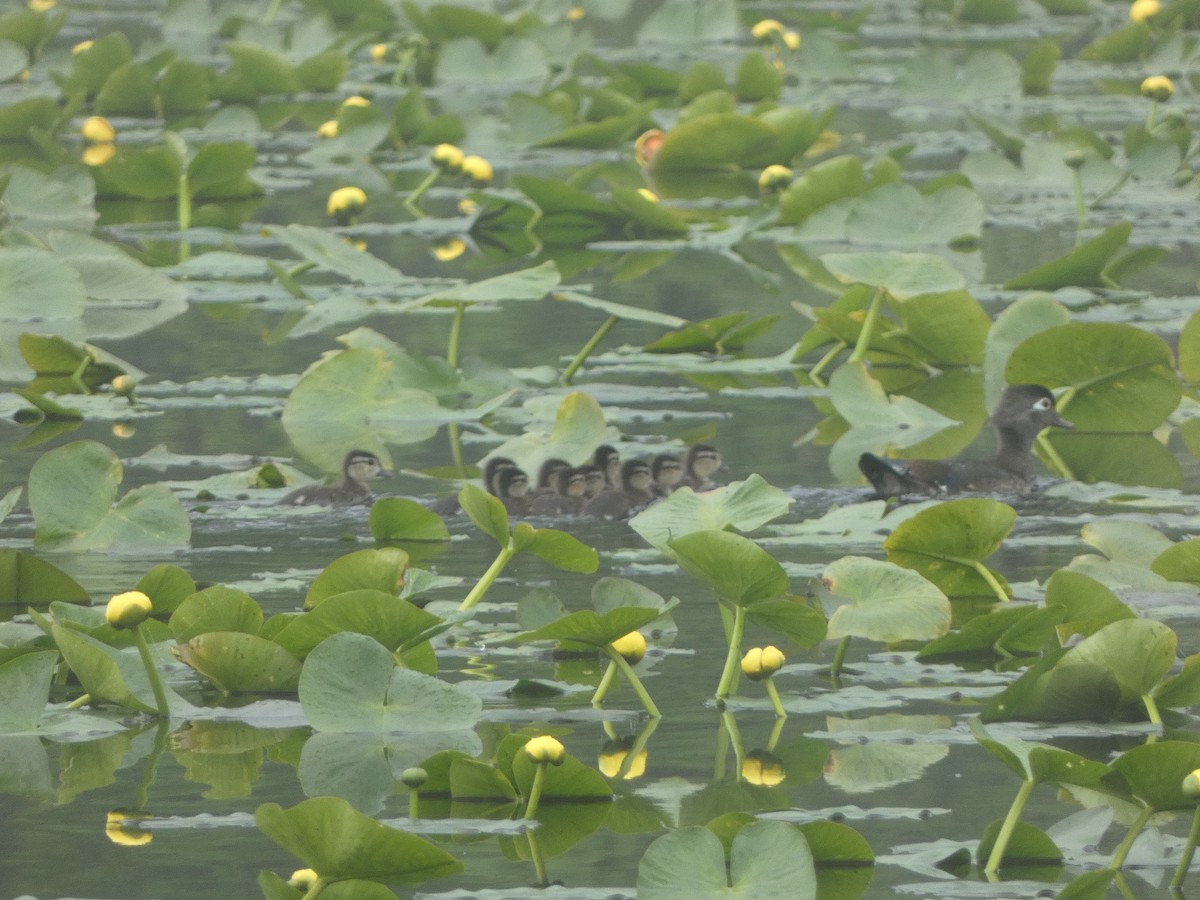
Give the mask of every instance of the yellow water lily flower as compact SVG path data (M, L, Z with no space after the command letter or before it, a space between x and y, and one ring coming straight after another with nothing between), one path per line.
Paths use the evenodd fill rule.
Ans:
M785 660L784 654L776 647L770 645L760 648L753 648L747 651L741 661L742 672L753 681L757 681L769 678L782 667Z
M319 876L312 868L297 869L293 872L287 882L288 885L302 891L307 891L317 880Z
M94 44L94 40L84 40L74 45L71 49L72 55L77 55L91 48Z
M786 772L782 763L777 757L765 751L757 750L749 753L743 761L741 774L743 780L753 785L770 787L779 785L786 779Z
M327 139L337 137L340 129L336 119L324 121L317 129L317 133L319 137Z
M1129 9L1129 18L1132 23L1141 23L1153 18L1161 12L1162 6L1160 0L1134 0Z
M481 156L475 155L468 155L463 158L461 165L461 171L473 181L482 184L490 183L495 175L491 163Z
M531 760L537 763L547 762L554 765L558 765L562 763L566 756L565 746L554 737L547 735L531 738L524 746L524 750Z
M656 193L648 188L643 187L637 189L637 193L649 202L656 203L660 202L660 199Z
M460 170L466 157L463 151L454 144L442 143L434 147L430 156L431 161L440 168L447 171L456 172Z
M611 646L631 665L641 661L645 656L647 647L645 638L640 632L635 630L612 642Z
M772 164L763 169L758 178L758 185L760 192L766 194L780 191L787 187L793 179L794 173L789 167L778 164Z
M1192 797L1200 796L1200 768L1189 773L1183 780L1181 787L1182 792L1185 796Z
M105 613L106 622L115 628L122 629L134 628L150 616L153 608L151 599L143 592L134 590L115 595L110 600L106 606Z
M801 37L799 33L793 30L788 30L783 32L780 39L785 47L789 50L795 52L801 47Z
M327 215L340 219L347 218L361 211L367 203L367 196L363 190L355 186L346 186L333 191L329 196L327 203Z
M639 136L635 142L634 149L635 161L643 167L649 165L661 147L665 136L660 129L650 129Z
M389 45L385 43L376 43L370 47L370 57L373 62L378 63L385 61L389 51Z
M1172 97L1174 92L1174 85L1168 77L1161 75L1157 75L1144 78L1140 88L1142 95L1159 102L1164 102Z
M367 107L371 106L371 101L368 99L359 95L354 95L347 98L341 104L342 108L349 107Z
M759 21L752 26L751 31L751 35L754 40L761 42L769 41L773 39L778 35L782 35L785 31L783 24L777 20L768 18Z
M453 237L440 240L433 245L432 254L439 262L449 262L461 256L467 250L467 244L461 238Z
M116 154L116 147L114 143L106 143L90 144L85 147L82 154L82 160L85 165L96 167L101 166L108 162Z
M91 116L83 121L80 128L81 134L88 143L111 143L115 138L116 134L115 129L109 121L104 116Z

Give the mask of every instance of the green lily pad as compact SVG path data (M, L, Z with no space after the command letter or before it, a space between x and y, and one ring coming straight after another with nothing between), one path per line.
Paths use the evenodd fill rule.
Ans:
M669 552L669 541L697 531L722 531L728 529L749 532L787 513L794 501L787 493L772 486L756 473L743 481L733 482L708 492L698 493L686 487L676 491L663 501L652 505L635 516L628 524L652 545L664 553Z
M58 653L54 651L29 652L0 663L0 695L6 699L0 710L0 733L31 731L35 729L48 701L53 673L58 661Z
M1012 866L1033 866L1060 865L1063 860L1063 853L1046 833L1031 823L1018 820L1012 828L1003 852L1002 863ZM985 865L989 860L997 839L1006 821L1002 819L993 822L985 829L976 852L977 865Z
M1105 432L1144 432L1156 429L1177 406L1183 389L1175 373L1171 350L1163 339L1148 331L1127 324L1091 322L1067 324L1038 332L1017 347L1008 360L1005 375L1009 382L1040 384L1050 388L1065 387L1073 390L1060 411L1078 430Z
M868 188L862 162L857 156L845 155L820 162L803 172L788 186L780 197L778 224L783 225L797 224L836 201L859 196Z
M1196 805L1196 797L1183 794L1182 781L1188 774L1200 767L1200 745L1190 742L1169 740L1132 747L1112 762L1112 767L1126 779L1134 795L1147 806L1156 811L1175 810L1193 810Z
M462 865L453 855L424 839L387 826L353 809L347 801L336 797L314 797L286 810L274 803L262 804L255 812L255 822L266 835L326 879L361 879L390 883L411 883L461 872Z
M670 173L737 169L754 165L765 165L767 161L786 163L787 159L769 160L779 141L779 132L768 123L758 118L734 113L715 113L696 116L678 124L664 135L662 143L651 164L656 172Z
M402 283L405 278L403 273L375 257L348 244L337 235L327 230L311 226L294 224L281 228L273 229L272 234L295 252L319 268L333 272L357 283L386 285Z
M613 796L612 788L599 772L567 754L560 765L547 767L542 789L542 802L609 802ZM517 752L513 759L514 784L522 795L528 798L537 767L525 752Z
M1065 667L1056 666L1066 651L1058 650L1049 653L1029 667L1016 681L986 702L981 712L982 722L1005 721L1110 721L1118 711L1121 703L1121 689L1109 667L1082 663Z
M975 191L959 185L950 185L930 195L923 195L914 187L905 183L895 183L873 188L858 199L848 215L846 225L847 237L853 242L887 246L918 246L945 245L964 238L978 238L982 230L984 211L983 202Z
M827 635L829 639L856 636L889 643L905 640L927 640L945 634L950 627L951 613L949 601L939 588L918 573L891 563L863 557L846 556L827 566L822 575L826 587L836 596L853 601L841 606L829 617Z
M357 589L326 597L309 612L291 619L273 638L276 642L301 660L327 638L340 632L351 632L372 637L386 648L393 651L409 648L428 638L430 631L444 621L385 590Z
M1070 314L1065 307L1048 294L1029 294L1014 301L1001 311L987 334L985 345L985 402L988 409L995 408L1006 386L1005 373L1007 363L1014 349L1035 334L1070 322Z
M1108 622L1123 619L1135 618L1136 614L1116 596L1110 588L1085 574L1061 568L1047 580L1045 588L1045 602L1047 606L1062 605L1065 611L1065 621L1092 619Z
M1121 690L1123 703L1135 703L1143 694L1149 694L1174 665L1177 642L1176 634L1163 623L1148 619L1122 619L1106 625L1070 649L1058 663L1057 668L1061 669L1074 665L1081 665L1107 668L1112 673Z
M728 862L721 840L707 828L699 826L678 828L655 840L645 852L638 867L637 892L640 900L683 900L687 898L705 898L750 896L795 898L799 900L815 900L817 893L817 876L807 842L799 829L786 822L758 821L743 827L733 839Z
M277 643L252 633L207 631L180 645L176 651L178 658L201 674L225 694L247 692L262 693L291 692L297 689L301 671L301 662Z
M391 653L372 637L342 631L330 637L310 652L304 663L299 682L299 699L308 721L316 730L347 733L440 732L474 727L480 715L482 703L478 696L462 687L413 671L397 667Z
M394 596L398 595L405 582L405 577L409 564L409 554L400 548L386 547L356 551L334 560L319 574L307 592L304 605L306 609L311 609L330 597L360 589L372 589Z
M595 549L586 545L567 532L549 528L537 528L523 521L513 527L512 536L514 550L530 553L566 571L589 573L595 572L599 565L599 556Z
M944 502L929 508L900 524L883 542L888 560L919 572L949 596L995 596L995 588L979 570L982 561L994 553L1015 524L1016 514L1012 507L999 501L983 498L966 498ZM999 573L990 572L992 580L1008 593L1007 583Z
M421 504L406 498L382 498L372 505L369 520L370 530L376 541L420 541L442 542L450 539L449 531L441 517Z
M540 404L526 403L535 419L523 434L509 440L497 447L491 454L511 458L527 472L534 473L547 458L560 458L576 465L590 458L596 447L610 439L603 411L595 398L584 392L574 391L564 396L555 409L552 422L544 422Z
M683 570L704 583L724 602L731 605L748 607L758 602L776 598L788 594L788 577L782 566L768 553L748 538L722 531L698 531L670 541L668 545Z
M820 255L820 261L828 271L845 284L864 284L883 289L894 299L902 301L915 296L956 291L966 287L962 274L941 257L922 253L889 252L832 253Z
M1106 784L1113 771L1109 766L1068 751L1048 745L1029 742L1013 738L1001 740L991 735L976 717L968 720L972 733L981 745L1000 760L1019 777L1029 782L1076 786L1104 792L1127 798L1128 794L1123 785L1116 782Z
M960 629L928 642L917 654L918 660L990 660L1020 654L1036 654L1049 641L1056 637L1055 627L1067 620L1069 616L1063 608L1054 606L1042 607L1021 605L998 607L983 615L977 616L964 623Z
M200 635L209 632L236 632L258 635L263 624L263 611L257 602L244 592L219 585L194 593L184 600L172 614L168 624L177 642L183 644Z
M1133 226L1128 222L1121 222L1111 226L1099 235L1079 244L1063 257L1040 265L1029 271L1006 282L1004 288L1012 290L1051 290L1071 286L1105 286L1103 273L1118 251L1128 242Z
M170 564L160 564L149 571L134 585L134 589L145 593L151 600L155 612L160 615L172 614L184 600L196 593L196 584L191 575L178 566Z
M589 610L581 610L565 616L540 628L516 635L511 640L522 642L550 640L583 644L599 648L606 646L629 633L643 628L677 605L678 600L671 600L661 608L653 608L629 606L619 607L602 614Z
M89 600L88 594L76 581L49 562L16 549L5 548L0 550L0 603L37 604L49 603L54 601L85 602Z
M79 441L46 452L34 465L29 475L28 494L37 529L35 543L59 549L81 550L120 550L171 549L187 546L190 541L191 527L184 509L169 490L159 485L147 485L130 491L113 506L124 471L120 461L110 449L94 441Z
M518 794L510 781L495 767L478 760L460 757L452 760L449 767L449 794L453 800L471 802L487 802L506 804L517 800Z
M554 261L548 261L537 266L437 291L401 305L400 309L410 309L433 303L491 303L503 301L534 301L542 299L560 283L561 276Z

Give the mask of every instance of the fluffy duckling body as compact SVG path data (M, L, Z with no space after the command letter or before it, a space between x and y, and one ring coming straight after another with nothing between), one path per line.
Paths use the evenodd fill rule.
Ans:
M367 503L374 497L366 482L383 476L387 471L377 456L369 451L351 450L344 457L342 465L343 478L339 483L331 485L306 485L290 492L278 501L279 505L308 505L347 506Z

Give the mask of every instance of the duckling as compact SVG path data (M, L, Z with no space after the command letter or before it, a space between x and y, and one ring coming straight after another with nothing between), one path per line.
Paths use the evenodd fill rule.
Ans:
M522 470L514 466L500 469L495 475L496 489L496 494L502 501L510 517L523 517L528 514L530 501L528 496L529 486L528 475Z
M644 460L630 460L621 465L621 488L605 490L586 504L583 511L585 515L607 519L626 519L655 499L652 488L654 478L650 467Z
M536 486L530 492L533 497L545 494L550 495L555 494L555 478L558 471L572 468L568 462L559 458L548 458L539 466Z
M725 467L721 454L714 446L702 443L690 446L683 462L684 475L679 486L687 486L698 492L711 491L720 485L711 478L718 471Z
M585 482L584 499L589 500L601 493L607 486L605 474L601 468L591 463L586 463L576 468L584 474Z
M503 469L516 467L515 462L509 458L496 456L489 459L485 464L481 474L484 487L490 494L497 495L495 480L497 472ZM441 517L462 514L462 509L456 493L437 497L431 504L431 509Z
M1052 392L1040 385L1014 385L1007 387L989 421L997 435L998 450L992 457L977 459L929 460L885 460L867 452L861 455L858 467L871 483L880 499L909 494L942 495L961 492L1026 493L1035 481L1035 456L1031 449L1038 434L1046 427L1073 428L1072 424L1057 413Z
M290 492L278 501L278 505L312 505L345 506L368 503L372 498L372 493L364 482L389 474L375 454L368 451L350 450L344 458L342 465L343 478L340 483L332 485L306 485Z
M592 464L598 467L604 474L606 483L609 488L615 489L620 487L621 459L619 451L610 445L605 444L595 448L592 459Z
M651 470L653 478L652 490L656 497L664 497L673 492L680 483L684 475L683 468L678 457L668 454L659 454L651 461Z
M558 516L577 515L582 511L585 500L586 477L580 469L568 467L555 470L553 484L553 492L539 494L532 499L529 508L530 515Z

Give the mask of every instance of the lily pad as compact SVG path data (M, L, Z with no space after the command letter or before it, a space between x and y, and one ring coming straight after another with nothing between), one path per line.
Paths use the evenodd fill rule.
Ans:
M540 628L517 635L510 640L524 642L551 640L583 644L599 648L604 647L631 632L643 628L677 605L678 600L672 600L660 608L652 608L631 606L619 607L602 614L589 610L581 610L565 616Z
M177 648L177 657L211 682L225 694L247 692L262 693L291 692L297 688L301 671L301 662L278 644L252 633L209 631L195 637Z
M327 638L340 632L351 632L372 637L386 648L393 651L406 649L428 638L430 631L441 623L441 619L388 592L375 589L357 589L326 597L309 612L291 619L274 637L275 641L301 660Z
M5 703L0 709L0 733L9 733L17 731L34 731L48 701L52 676L58 661L58 653L54 651L37 651L23 654L0 663L0 696L5 696Z
M717 531L731 529L748 532L786 514L794 502L789 495L767 483L761 476L754 474L743 481L734 482L707 492L697 493L687 487L677 490L662 502L653 504L630 520L630 527L662 552L669 552L670 541L696 531Z
M864 557L846 556L827 566L822 575L825 585L835 596L852 601L841 606L829 617L827 635L829 639L856 636L889 643L905 640L927 640L945 634L950 627L951 611L947 597L932 583L918 573L894 564Z
M768 553L748 538L722 531L698 531L671 541L668 546L685 572L703 582L725 603L737 606L751 606L758 602L773 599L788 593L788 577L782 566Z
M399 593L405 582L405 577L409 564L409 554L400 548L386 547L352 552L333 561L316 578L306 594L304 607L311 609L330 597L361 589L371 589L395 596Z
M941 257L922 253L889 252L830 253L820 256L821 264L840 281L847 284L864 284L883 289L894 299L902 301L919 295L942 293L960 290L965 287L965 279L958 271Z
M76 581L49 562L16 549L5 548L0 550L0 603L35 604L49 603L54 601L85 602L89 600L88 594Z
M534 418L524 434L503 443L490 454L511 458L527 472L534 473L547 458L561 458L573 464L579 464L590 458L596 447L606 442L609 438L604 413L596 399L587 393L576 391L568 394L559 402L549 423L543 420L540 405L525 404Z

